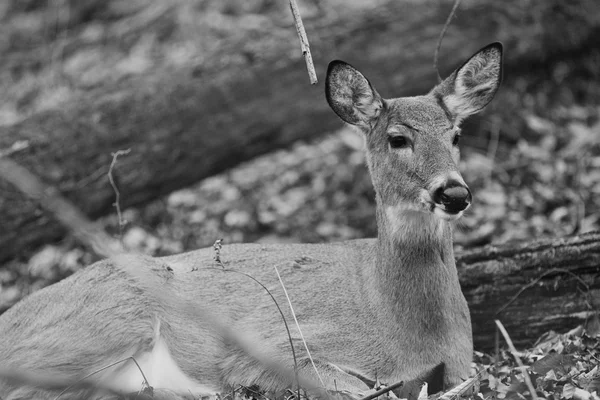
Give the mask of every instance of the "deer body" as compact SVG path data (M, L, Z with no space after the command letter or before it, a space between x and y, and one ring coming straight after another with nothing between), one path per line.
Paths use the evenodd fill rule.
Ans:
M471 327L468 307L460 289L453 255L451 222L459 217L470 202L470 194L457 169L456 127L462 119L484 107L492 98L500 82L501 46L495 43L481 50L426 96L383 100L362 74L343 62L330 63L326 92L330 106L345 121L358 127L365 135L368 162L377 196L378 238L329 244L263 245L224 245L220 263L215 262L213 248L156 259L130 255L100 262L48 288L35 293L0 316L0 366L72 378L82 376L126 357L136 357L151 386L183 396L215 394L228 385L258 386L266 390L284 390L291 382L248 355L247 351L224 337L207 321L190 311L195 304L209 311L233 331L243 334L256 351L288 368L293 368L291 347L283 322L272 299L251 279L231 269L249 274L270 289L287 317L301 375L317 379L301 341L274 268L279 270L319 374L327 390L346 391L354 395L366 392L375 379L388 384L413 379L443 363L443 381L438 389L455 385L468 378L472 353ZM138 391L143 380L137 367L130 361L102 371L89 379L125 393ZM0 380L0 398L53 398L57 393ZM60 397L78 396L84 392L70 392Z

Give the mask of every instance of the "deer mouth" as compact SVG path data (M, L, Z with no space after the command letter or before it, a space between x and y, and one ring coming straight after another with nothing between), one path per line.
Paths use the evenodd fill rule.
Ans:
M464 211L464 210L457 211L451 210L446 209L441 206L437 204L433 203L432 206L432 210L433 214L442 219L448 221L453 221L457 220L463 215Z
M432 213L439 218L446 221L455 221L459 219L463 215L464 211L469 208L470 204L463 208L452 208L442 204L434 202L431 196L427 190L423 190L421 193L421 204L423 208Z

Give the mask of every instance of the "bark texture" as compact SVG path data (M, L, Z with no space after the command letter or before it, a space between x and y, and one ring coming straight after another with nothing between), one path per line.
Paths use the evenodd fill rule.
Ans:
M522 348L530 347L541 335L551 330L565 332L591 319L600 309L600 231L575 236L505 244L501 246L487 246L470 250L457 254L457 264L462 287L470 307L476 350L492 350L495 342L495 319L501 320L516 346Z
M113 152L131 147L131 154L121 158L114 172L121 189L122 207L138 205L297 140L314 138L341 125L326 104L322 88L327 62L338 57L352 63L365 72L384 97L424 93L437 82L431 59L437 38L451 6L449 1L400 2L392 0L382 2L367 12L349 8L324 13L305 20L320 84L310 87L301 52L290 53L298 46L292 24L288 35L254 34L251 38L240 35L226 43L202 65L185 65L167 70L152 69L145 74L87 92L78 99L55 110L39 113L16 125L0 128L0 148L9 148L16 140L29 140L30 148L11 157L77 205L88 217L95 218L112 211L114 195L106 176ZM503 40L506 50L505 74L511 79L546 68L548 64L587 50L599 32L600 10L592 0L580 0L567 4L560 0L533 3L510 0L502 2L485 0L463 3L446 36L440 57L440 72L445 75L480 47L492 41ZM22 254L42 243L61 238L65 231L55 219L0 178L0 261Z

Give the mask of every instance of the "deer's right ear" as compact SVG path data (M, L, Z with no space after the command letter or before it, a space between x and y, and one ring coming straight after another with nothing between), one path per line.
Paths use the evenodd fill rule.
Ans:
M372 125L380 113L383 106L383 102L381 97L371 85L369 81L356 69L343 61L335 60L330 63L328 68L325 86L327 102L333 110L341 119L347 123L358 126L364 129L370 129Z
M502 75L502 57L503 49L501 43L497 42L484 47L476 53L459 68L448 78L434 89L456 121L458 123L467 117L480 111L491 101L500 86Z

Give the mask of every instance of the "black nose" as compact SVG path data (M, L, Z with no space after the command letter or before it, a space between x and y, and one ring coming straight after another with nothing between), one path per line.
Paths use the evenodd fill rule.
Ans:
M469 188L457 181L451 180L444 185L435 190L433 196L433 201L438 204L443 205L445 210L449 213L455 214L466 209L471 202L472 198Z

